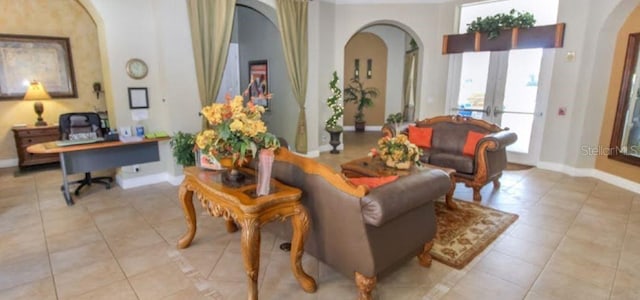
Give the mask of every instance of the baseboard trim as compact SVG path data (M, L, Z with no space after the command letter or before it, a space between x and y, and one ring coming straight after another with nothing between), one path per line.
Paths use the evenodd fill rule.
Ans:
M116 181L120 187L124 189L128 189L159 183L165 182L172 183L171 176L167 172L158 173L149 175L123 179L120 174L116 175Z
M0 160L0 168L3 168L14 167L18 166L18 162L19 162L17 158L15 159L8 159Z
M365 131L380 131L382 130L382 126L365 126ZM346 131L355 131L355 126L343 126L343 130Z
M323 145L322 144L319 148L319 153L326 152L333 150L333 147L331 145L327 144ZM344 148L343 144L340 144L337 148L337 150L341 150L341 152Z
M582 177L590 177L595 178L616 186L630 191L636 193L640 193L640 183L635 182L603 171L591 168L577 168L553 162L539 162L536 167L542 169L564 173L571 176Z

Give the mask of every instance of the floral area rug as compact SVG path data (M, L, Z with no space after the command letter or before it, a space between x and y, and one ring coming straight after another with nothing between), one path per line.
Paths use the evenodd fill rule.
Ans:
M435 205L437 224L437 231L434 245L430 253L433 258L445 264L458 269L462 268L481 252L514 222L518 219L518 215L500 211L474 203L463 201L456 201L459 209L453 210L448 209L445 203L440 201L436 201Z

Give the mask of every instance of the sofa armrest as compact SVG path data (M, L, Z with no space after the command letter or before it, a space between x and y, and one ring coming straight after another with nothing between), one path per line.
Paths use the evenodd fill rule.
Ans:
M483 143L488 142L493 142L496 146L489 146L486 150L493 151L503 149L508 146L516 142L518 136L513 132L508 131L504 130L506 131L501 131L490 134L486 136L479 141L478 146Z
M361 210L365 223L371 225L378 227L395 218L413 209L435 200L444 195L448 192L451 186L451 182L449 176L444 172L440 170L427 170L419 173L401 177L395 181L370 190L368 194L362 198L360 202Z

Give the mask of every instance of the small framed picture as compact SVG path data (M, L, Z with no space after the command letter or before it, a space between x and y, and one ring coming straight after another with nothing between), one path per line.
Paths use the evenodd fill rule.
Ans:
M128 89L129 101L130 109L140 109L149 108L147 88L143 87L130 87Z
M268 60L254 60L248 62L249 68L249 82L244 94L249 97L252 102L256 105L263 106L267 111L270 110L270 103L272 96L269 89L269 79Z

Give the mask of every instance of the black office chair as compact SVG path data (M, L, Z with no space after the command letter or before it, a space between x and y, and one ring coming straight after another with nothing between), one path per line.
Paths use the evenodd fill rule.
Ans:
M97 138L103 137L103 132L101 126L101 120L99 114L92 112L84 112L80 113L67 113L59 116L59 122L60 140L78 139ZM107 189L110 189L113 179L110 177L92 177L90 172L85 172L85 177L83 179L68 183L71 184L80 184L76 189L74 193L78 195L81 188L85 186L91 186L92 183L97 183L105 185Z

